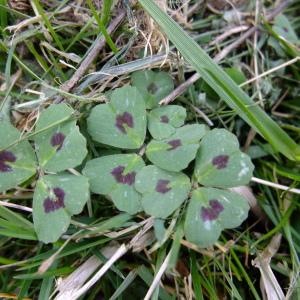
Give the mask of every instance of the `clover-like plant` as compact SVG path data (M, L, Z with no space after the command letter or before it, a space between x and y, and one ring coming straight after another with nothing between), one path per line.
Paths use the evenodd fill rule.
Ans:
M18 186L38 173L38 179L36 183L33 198L33 213L34 227L38 237L42 241L46 243L56 241L68 228L72 215L80 213L89 197L89 186L88 179L82 175L77 176L69 174L66 170L80 165L87 154L86 143L85 139L76 125L76 120L72 118L75 111L65 104L52 105L41 113L36 124L34 133L32 135L35 147L35 151L26 137L22 137L20 132L7 121L0 121L0 192L2 192Z
M65 104L52 105L42 112L37 121L34 132L28 136L22 137L20 132L9 123L4 121L0 122L0 192L8 190L26 182L34 184L33 207L34 226L39 239L44 242L54 242L66 231L70 223L72 215L80 213L89 197L89 191L108 197L119 210L132 214L144 212L156 219L161 229L164 221L176 211L187 206L187 210L183 211L185 218L184 231L187 239L201 247L211 246L218 238L223 229L239 226L247 216L249 208L247 201L238 194L226 189L247 184L251 178L254 167L249 157L240 151L237 138L231 133L223 129L210 130L203 124L185 124L186 111L183 107L176 105L157 107L159 100L172 90L174 84L166 73L136 72L132 78L133 86L126 86L112 91L109 103L95 105L87 119L88 131L93 140L101 144L113 147L111 150L118 148L125 153L103 155L87 162L83 170L83 175L74 176L67 170L80 165L87 154L86 141L76 125L73 109ZM28 138L31 137L35 146L34 150ZM37 182L31 179L37 174ZM146 136L147 127L151 135Z
M132 77L132 82L136 87L129 86L117 89L112 93L110 104L100 104L93 108L88 121L88 130L94 140L101 143L123 149L129 149L130 153L108 155L93 159L86 164L83 174L89 178L92 192L104 195L111 199L117 208L130 214L143 211L160 221L169 217L187 201L188 207L185 213L185 223L184 228L186 239L202 247L208 247L218 240L221 230L238 226L247 218L249 207L247 201L238 194L227 190L227 188L247 184L251 178L254 167L249 157L240 151L237 138L231 133L223 129L208 130L207 126L200 124L185 124L186 112L182 106L173 105L146 110L157 105L149 105L149 90L146 88L154 82L158 91L159 86L158 75L146 71L134 73ZM145 151L139 150L134 154L131 149L138 149L146 147L146 158L154 165L145 165L142 155ZM146 138L146 125L153 139ZM194 169L188 167L195 158L195 165ZM162 98L158 96L156 103ZM146 139L147 145L142 145Z

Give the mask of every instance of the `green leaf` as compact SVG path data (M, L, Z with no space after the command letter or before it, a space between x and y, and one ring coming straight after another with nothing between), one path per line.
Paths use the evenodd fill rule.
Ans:
M191 186L189 178L185 174L165 171L155 166L151 165L145 167L137 174L136 178L135 187L138 192L142 194L142 206L146 213L157 218L166 218L171 214L187 199Z
M65 104L55 104L50 106L44 111L41 114L36 125L35 132L37 133L34 138L36 146L36 150L40 166L46 171L51 172L58 172L75 167L81 164L87 153L86 145L86 141L76 125L76 121L70 119L74 112L73 109Z
M276 149L290 159L296 160L300 160L300 146L296 144L294 140L285 133L278 124L274 121L225 73L206 53L174 20L159 8L155 1L139 0L139 2L155 20L184 57L195 69L202 77L217 93L231 108L235 109L238 114L253 128L267 140Z
M201 247L208 247L214 244L218 239L222 230L237 227L247 218L249 207L247 200L238 194L224 190L212 188L199 188L193 192L188 207L186 216L184 229L187 240Z
M278 15L274 20L274 24L272 28L276 34L277 34L286 40L297 45L299 45L299 39L290 22L286 16L282 14L280 15Z
M89 188L88 179L83 176L76 176L65 173L62 173L58 175L53 175L43 176L37 183L33 199L33 217L35 230L40 240L46 243L54 242L68 229L72 215L78 214L82 211L85 204L89 198Z
M180 127L183 125L186 118L186 109L181 106L175 105L169 105L154 109L148 113L148 128L153 138L160 140L168 137L175 133L176 128Z
M204 125L195 124L191 125L187 125L177 129L173 135L166 139L160 141L156 140L152 140L148 145L146 150L146 154L149 160L154 164L163 169L170 171L180 171L186 168L191 161L195 158L197 151L199 147L199 141L204 135L206 131L206 127Z
M204 136L200 144L196 159L195 175L199 183L206 186L221 187L233 187L248 184L252 176L254 167L249 156L243 153L239 149L239 143L236 137L228 131L224 129L213 129Z
M174 84L172 79L168 73L162 71L158 72L155 72L151 70L142 70L133 73L131 77L132 85L136 87L143 96L146 104L146 108L150 109L158 106L160 101L165 97L171 92L172 92L174 88Z
M134 184L137 172L141 170L145 165L141 157L135 154L121 154L117 155L110 155L88 161L82 173L90 179L91 191L98 194L109 195L117 208L130 214L134 214L142 210L141 203L141 196L134 188Z
M100 104L93 108L88 120L88 130L93 139L98 142L120 148L135 149L141 147L144 141L146 132L146 114L145 105L141 95L135 87L127 86L114 90L111 96L111 101L107 104Z
M36 173L36 160L35 156L34 151L29 142L25 140L15 143L17 141L21 138L21 133L14 127L10 123L5 121L1 121L0 124L0 192L13 188L20 184L32 176ZM10 144L15 144L11 147L7 148Z

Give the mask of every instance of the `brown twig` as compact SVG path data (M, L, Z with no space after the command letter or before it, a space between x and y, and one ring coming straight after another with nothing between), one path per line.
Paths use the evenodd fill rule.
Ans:
M96 58L101 49L105 46L106 42L106 41L103 35L101 37L91 50L84 60L82 61L80 66L69 80L63 84L60 88L64 91L68 92L73 89L73 88L84 74L92 63ZM123 9L111 23L107 29L108 34L112 34L118 27L125 17L126 13Z
M216 55L213 59L215 62L219 62L225 57L233 50L243 43L245 40L255 33L258 28L259 27L253 26L247 31L238 38L235 42L224 48L221 52ZM171 93L163 99L160 102L161 105L166 105L173 101L180 95L191 85L197 81L201 76L197 73L193 74L188 80L184 82L180 85ZM266 16L266 21L270 21L283 11L291 2L291 0L287 0L289 1L284 1L280 4Z

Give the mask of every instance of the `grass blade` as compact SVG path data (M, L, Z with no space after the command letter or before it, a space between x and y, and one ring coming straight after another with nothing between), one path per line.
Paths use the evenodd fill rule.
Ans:
M139 0L140 3L144 8L159 25L183 56L195 69L202 77L229 106L235 110L239 115L242 118L261 135L276 149L287 157L292 160L300 160L300 146L296 144L292 138L284 131L238 86L206 53L176 22L158 7L155 1Z

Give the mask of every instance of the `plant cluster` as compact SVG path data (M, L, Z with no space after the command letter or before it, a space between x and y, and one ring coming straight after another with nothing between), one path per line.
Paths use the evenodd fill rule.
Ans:
M28 140L21 137L20 132L7 122L0 122L0 191L5 191L18 185L38 174L33 199L33 217L35 229L39 239L44 242L54 242L67 230L72 216L81 212L89 197L90 192L108 197L119 210L132 214L143 212L154 217L157 223L163 222L177 210L182 209L184 220L184 232L187 239L201 247L211 246L218 238L223 229L237 227L247 216L249 207L247 201L239 194L229 191L228 188L248 184L254 168L249 157L240 151L237 138L231 133L223 129L210 130L203 124L185 124L187 114L184 107L177 105L159 106L159 101L173 89L172 79L165 72L141 71L132 74L132 85L115 89L110 95L110 102L93 107L87 121L88 131L94 142L120 149L120 153L101 156L87 161L82 171L82 175L72 175L66 170L81 165L87 154L86 141L76 125L73 111L67 104L53 104L42 112L31 136L35 146L35 151ZM188 198L186 210L183 204ZM195 165L190 163L195 160Z

